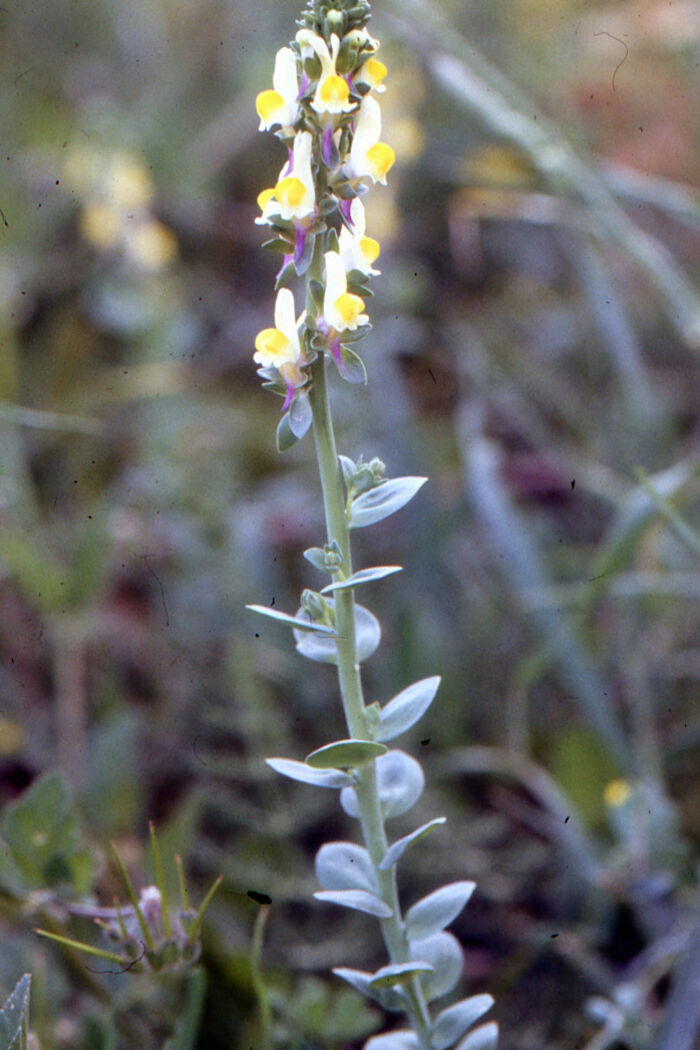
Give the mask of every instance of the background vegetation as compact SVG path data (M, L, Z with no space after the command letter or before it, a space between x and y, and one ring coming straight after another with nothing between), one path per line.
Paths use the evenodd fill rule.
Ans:
M367 665L368 698L384 701L415 678L442 673L441 694L409 748L421 753L429 784L420 809L450 817L404 874L407 902L446 879L475 878L479 890L454 930L464 945L467 986L494 993L506 1049L602 1047L692 1050L698 1002L682 992L693 945L700 810L698 483L700 313L691 282L698 269L698 12L690 0L492 0L488 4L378 0L372 25L389 71L384 134L399 156L388 187L369 198L368 230L382 242L365 388L336 392L341 451L383 457L390 474L428 474L431 483L392 526L359 535L357 564L401 563L405 569L367 598L384 625L384 644ZM286 634L243 611L250 600L293 611L301 588L319 582L299 552L322 538L321 510L309 439L280 457L273 448L277 404L261 391L251 359L254 334L270 323L275 258L260 251L255 199L282 164L274 139L257 134L253 97L270 82L274 52L293 35L297 0L6 1L0 9L2 168L0 192L0 826L0 1000L26 969L34 974L33 1026L43 1050L162 1047L183 1000L195 1021L177 1046L260 1050L251 939L259 906L247 891L270 894L263 960L280 1049L359 1047L380 1018L328 974L330 966L381 964L375 928L313 902L312 851L327 838L349 835L335 800L278 779L262 762L271 753L299 757L343 727L331 670L298 659ZM113 838L139 886L151 880L147 820L156 821L165 858L181 853L200 898L216 873L225 877L203 930L207 986L198 1023L199 988L132 974L106 975L35 937L32 926L47 925L97 942L99 934L61 907L61 893L93 891L101 903L122 891L106 856ZM71 863L59 872L17 867L11 851L13 805L45 771L58 771L72 792L81 829L61 844Z

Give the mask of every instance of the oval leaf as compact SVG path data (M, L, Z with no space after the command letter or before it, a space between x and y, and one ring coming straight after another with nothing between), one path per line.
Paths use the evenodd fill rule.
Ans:
M360 570L346 579L331 584L322 589L321 593L326 593L343 589L353 588L361 584L382 578L402 570L401 566L384 566L380 567L374 567Z
M294 445L298 439L290 424L289 414L287 411L281 418L276 431L276 438L277 448L280 453L285 451Z
M332 903L366 913L381 919L390 918L393 914L392 909L376 895L363 890L349 889L345 890L316 891L313 896L320 901Z
M365 1043L363 1050L419 1050L419 1044L417 1040L417 1036L412 1032L408 1030L397 1030L377 1036L374 1036Z
M305 391L298 392L292 402L288 414L288 420L289 428L297 439L302 438L308 430L312 421L312 413L308 395Z
M413 832L394 843L387 851L383 859L378 866L380 871L384 871L396 864L407 848L419 840L435 827L446 823L446 817L440 817L432 820L421 826Z
M339 967L331 969L333 974L348 982L354 988L359 992L369 997L373 997L370 987L370 982L373 974L363 971L356 970L349 968Z
M376 895L377 889L375 872L368 851L355 843L341 841L324 844L317 852L315 860L316 876L323 890L359 889Z
M307 549L303 553L303 557L321 572L326 572L326 566L325 553L322 548L315 547Z
M352 503L348 523L350 528L364 527L379 522L407 504L428 479L424 477L409 476L389 480L359 495Z
M433 676L416 682L399 693L383 707L380 713L380 721L374 735L375 739L381 741L391 740L412 726L421 718L432 702L439 686L441 680L440 676Z
M355 623L357 654L357 659L359 663L371 656L378 646L381 638L381 628L379 622L371 612L360 605L355 605ZM326 663L337 663L337 650L334 631L320 633L303 633L294 631L297 650L309 659ZM333 599L327 599L329 605L333 606ZM307 625L306 632L310 631Z
M471 1033L462 1041L458 1045L454 1050L496 1050L498 1039L498 1024L495 1022L489 1022L476 1029Z
M266 763L274 770L280 774L300 782L327 788L345 788L354 782L348 774L335 770L330 771L313 769L303 762L282 758L266 758Z
M419 901L408 910L405 920L407 937L411 940L423 939L441 931L455 919L465 906L477 885L472 881L465 880L445 885Z
M348 739L329 744L315 750L308 755L305 760L308 765L315 769L353 769L377 758L387 752L386 746L372 741L366 741L354 739Z
M463 958L461 946L454 936L446 932L441 932L431 937L409 942L411 958L430 964L434 972L422 976L421 981L424 994L428 1002L441 997L450 992L460 979L463 967Z
M418 960L399 964L393 964L383 967L375 972L370 982L370 988L374 990L392 988L406 983L415 977L433 973L433 967L429 964Z
M413 758L400 750L391 750L376 760L376 767L379 793L383 814L386 819L401 815L409 810L421 795L424 785L424 777L421 765ZM341 805L348 815L359 818L359 808L354 787L347 786L341 793Z
M442 1011L436 1018L433 1026L431 1038L434 1050L445 1050L452 1045L465 1034L470 1027L493 1006L494 1000L491 995L484 993L470 997L455 1004Z
M397 1012L404 1012L405 1004L401 993L393 989L371 989L370 984L373 975L365 972L347 968L335 968L332 972L346 981L359 992L378 1002L387 1010Z
M339 373L343 379L352 384L367 384L367 373L364 363L358 354L343 344L340 348L340 355L341 363L339 369Z
M341 454L338 454L338 459L345 484L348 486L356 470L356 463L351 458Z
M266 606L251 604L245 608L292 627L297 631L327 635L332 638L336 638L336 633L332 627L315 623L308 618L303 618L307 615L300 609L294 617Z

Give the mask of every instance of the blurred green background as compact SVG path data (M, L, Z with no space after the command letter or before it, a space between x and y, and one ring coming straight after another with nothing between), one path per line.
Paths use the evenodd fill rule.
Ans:
M399 563L405 570L366 595L383 624L383 645L366 666L367 699L385 701L416 678L442 673L439 698L406 747L422 759L429 784L417 811L391 829L394 838L440 812L451 821L407 864L402 887L407 904L442 880L475 878L479 890L458 923L468 989L495 994L504 1047L523 1050L590 1046L602 1022L585 1004L627 985L639 993L612 1047L675 1050L655 1024L679 983L668 977L686 952L700 824L699 618L700 315L692 283L699 270L698 11L691 1L492 0L488 4L378 0L371 26L388 69L383 135L398 153L388 184L368 196L368 232L383 245L365 349L369 386L333 389L340 452L382 457L390 474L427 474L431 482L400 516L357 536L356 565ZM382 1020L328 974L331 965L378 967L383 958L374 924L314 903L313 851L327 839L354 836L333 795L280 781L262 762L265 755L299 756L344 733L332 669L302 661L284 630L247 614L246 601L294 611L300 590L320 580L299 552L323 540L322 512L310 437L280 457L274 447L279 404L260 389L251 357L255 332L271 323L276 258L261 251L255 196L273 181L284 157L279 142L257 133L254 96L270 84L275 51L294 35L297 1L245 0L5 0L0 10L0 758L0 804L7 809L43 771L59 771L71 789L95 861L94 893L108 904L118 885L106 862L106 843L115 838L139 886L149 879L147 820L156 820L165 855L182 854L197 890L225 875L203 935L208 989L193 1046L214 1050L356 1048ZM131 974L101 979L33 936L46 899L21 907L6 886L0 911L0 999L26 968L35 973L35 1024L43 1050L161 1047L174 991ZM249 889L272 896L262 961L275 1015L275 1047L261 1047L250 948L257 908Z

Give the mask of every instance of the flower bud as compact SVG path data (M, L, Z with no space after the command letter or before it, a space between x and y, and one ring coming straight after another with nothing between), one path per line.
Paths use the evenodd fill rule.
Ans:
M307 614L313 622L322 623L329 626L333 623L331 610L326 600L319 593L309 589L305 589L302 594L300 601L301 607Z

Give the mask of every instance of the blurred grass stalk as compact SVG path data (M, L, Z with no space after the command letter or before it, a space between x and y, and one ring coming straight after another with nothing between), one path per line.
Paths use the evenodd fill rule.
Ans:
M512 82L486 60L441 14L438 8L425 0L387 0L387 8L396 15L395 32L414 44L418 54L427 54L426 65L434 80L466 111L473 115L492 133L518 147L556 195L573 197L586 204L590 236L601 243L621 249L657 291L670 322L687 345L700 353L700 297L670 252L659 240L642 230L627 216L604 177L579 157L555 124L539 112L533 121L533 104Z
M494 446L475 430L471 413L464 410L460 427L460 443L465 473L465 484L478 516L487 529L495 548L502 552L509 582L518 597L523 608L533 622L557 668L559 678L570 692L570 699L576 702L586 720L599 734L623 775L629 776L634 772L635 760L619 718L610 701L610 691L572 630L564 611L550 607L533 606L529 598L533 590L541 592L548 582L539 554L526 526L506 495L499 474L498 454Z

